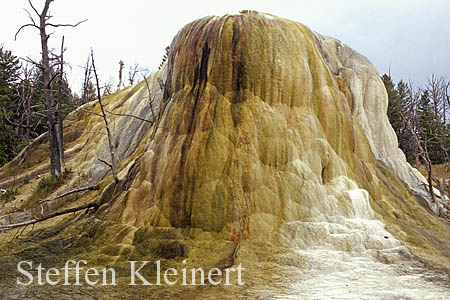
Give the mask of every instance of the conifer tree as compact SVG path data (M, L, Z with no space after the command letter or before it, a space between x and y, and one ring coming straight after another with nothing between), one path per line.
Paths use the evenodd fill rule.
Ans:
M12 158L15 153L15 149L18 142L16 138L15 129L7 121L13 118L10 108L14 107L14 106L17 99L16 90L20 76L20 64L17 57L13 55L11 51L5 50L0 45L0 166Z

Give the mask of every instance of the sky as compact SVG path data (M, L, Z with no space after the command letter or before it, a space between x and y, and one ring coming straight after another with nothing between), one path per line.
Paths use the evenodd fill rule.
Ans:
M223 1L201 0L178 1L168 0L129 0L125 1L111 0L55 0L50 7L53 23L75 23L85 19L89 20L75 28L57 28L49 41L51 48L60 49L62 35L64 35L66 48L65 59L70 63L69 78L73 91L79 93L83 76L82 66L86 61L92 46L99 75L103 82L111 80L117 84L118 80L119 61L124 60L126 75L130 66L137 64L152 71L157 70L165 51L175 34L186 24L196 19L211 15L221 15L246 9L269 13L305 24L314 31L337 38L370 59L381 75L390 72L395 81L402 79L419 86L426 84L427 78L433 74L450 78L450 0L288 0L229 0ZM40 53L40 40L36 29L29 27L22 30L15 41L14 36L20 26L29 22L28 15L24 8L32 12L27 0L2 1L2 11L0 21L0 44L20 57L30 57L39 61ZM44 0L31 0L38 10L42 10Z

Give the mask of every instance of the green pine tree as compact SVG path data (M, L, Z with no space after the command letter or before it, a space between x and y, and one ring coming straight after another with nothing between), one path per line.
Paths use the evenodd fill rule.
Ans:
M433 164L439 164L445 162L445 156L443 152L443 147L441 147L442 138L441 137L445 134L442 131L443 126L440 120L435 118L435 116L429 92L426 89L422 94L419 100L418 107L418 122L420 131L419 133L421 137L426 143L430 158Z
M2 165L12 158L15 154L15 149L19 142L16 138L15 128L10 125L7 120L13 119L12 109L17 101L17 94L16 90L20 76L20 70L21 66L17 57L13 55L11 51L5 50L0 45L0 166Z
M402 111L401 107L399 94L390 76L385 74L380 78L383 80L388 96L388 112L387 112L389 120L398 138L400 136L402 124Z
M43 76L41 68L35 68L28 70L21 66L17 57L12 54L11 51L5 51L0 46L0 167L11 159L26 146L29 141L37 137L47 131L47 123L45 117L45 111L46 107L44 102L43 87ZM63 99L62 104L63 118L75 108L72 92L66 79L62 80L62 89ZM59 76L57 76L52 83L51 87L54 99L57 99L59 90ZM52 70L53 74L56 74L57 70ZM30 116L25 119L24 116Z

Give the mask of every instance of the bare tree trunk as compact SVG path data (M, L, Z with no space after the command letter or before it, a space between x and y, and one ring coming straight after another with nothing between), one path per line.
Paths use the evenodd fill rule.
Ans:
M445 192L450 192L450 187L447 183L447 177L450 164L450 162L447 162L445 166L443 174L442 183L444 191Z
M109 125L105 111L102 103L100 87L98 78L95 65L93 53L93 50L91 50L91 57L93 70L96 81L98 98L98 101L100 105L101 110L107 133L110 153L111 160L110 164L103 160L99 159L101 161L106 164L111 168L113 175L114 180L117 185L119 182L117 171L117 162L115 154L115 148L113 144L111 131L110 130Z
M432 166L431 162L427 162L426 167L427 165L427 169L428 179L427 177L428 182L428 186L432 200L433 203L436 202L436 201L433 189L433 183L432 170Z
M34 90L34 89L30 87L28 96L27 94L26 96L25 87L24 85L22 94L25 96L26 100L26 106L25 119L26 117L25 123L26 127L25 134L25 139L27 143L27 145L30 144L31 130L31 103Z
M30 96L27 100L26 109L26 127L25 137L27 145L30 143L30 137L31 131L30 124L31 104L31 94L30 92Z
M439 90L442 79L437 77L435 74L432 74L431 78L432 79L428 78L428 89L431 94L433 102L433 111L435 120L439 120L438 113L439 100L440 100Z
M447 104L450 108L450 99L448 91L448 89L450 85L450 81L449 80L446 84L445 89L445 99L443 107L444 107L444 118L443 122L445 126L446 123L446 110Z
M124 65L124 63L121 59L119 62L119 82L117 88L117 90L121 90L120 89L122 85L122 77Z
M74 25L70 24L58 24L48 23L52 16L48 14L50 5L54 0L45 0L45 3L41 13L39 13L30 0L27 1L35 13L39 18L39 26L29 12L30 23L21 26L15 35L15 40L21 31L21 30L27 27L31 27L39 30L41 42L42 57L42 61L39 65L43 73L43 83L44 101L46 110L46 114L48 133L50 144L50 156L51 174L53 177L57 177L61 175L62 161L58 144L58 131L56 127L57 119L57 115L55 110L51 87L53 81L57 75L52 76L52 70L50 63L48 44L48 40L51 34L47 34L46 27L48 26L56 28L61 27L75 27L88 20L81 21Z
M434 192L433 190L432 163L429 157L427 141L427 137L425 133L424 142L424 146L420 145L421 149L422 157L424 158L427 171L428 179L427 177L428 182L429 190L431 198L433 203L436 202Z
M88 102L90 100L89 97L89 91L91 75L91 68L90 59L90 55L89 53L85 66L84 80L83 82L81 99L83 104Z
M64 73L63 69L64 65L64 37L63 35L61 44L60 65L60 72L58 98L57 108L58 130L58 136L57 134L58 142L58 149L60 162L61 174L65 174L64 159L64 151L63 128L63 115L62 111L63 91L63 85Z
M419 153L417 147L416 148L415 153L416 169L420 170L421 165L420 160Z
M409 128L412 135L413 136L416 147L416 164L420 164L419 156L423 158L427 171L428 178L427 178L429 190L430 195L434 204L435 200L432 183L432 164L429 155L427 147L427 138L426 133L423 139L424 141L424 145L422 145L422 143L418 135L415 131L411 124L410 119L408 122L408 128ZM416 165L417 168L420 165Z
M128 79L130 85L133 85L135 81L136 77L136 76L140 70L139 66L140 65L136 63L134 66L130 66L129 70L129 74Z
M154 122L156 122L156 119L153 107L153 100L151 96L151 90L148 82L146 77L144 75L143 77L148 91L149 103L152 115L153 121Z
M56 124L54 107L54 103L51 90L52 76L49 58L48 41L49 36L46 32L46 24L49 7L52 0L46 0L44 8L40 16L40 31L42 54L42 64L44 87L44 100L46 108L46 114L50 145L50 155L51 175L58 178L61 174L61 161L58 146L58 138L56 128Z

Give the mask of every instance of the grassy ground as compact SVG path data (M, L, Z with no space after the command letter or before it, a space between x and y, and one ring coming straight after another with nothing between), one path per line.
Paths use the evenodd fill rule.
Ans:
M449 198L450 196L450 167L445 163L441 164L435 165L432 166L432 173L434 177L438 178L442 181L443 178L445 178L447 187L443 189L445 190L444 191ZM415 166L427 179L427 171L425 166L421 165L419 168ZM432 184L437 188L436 182Z

